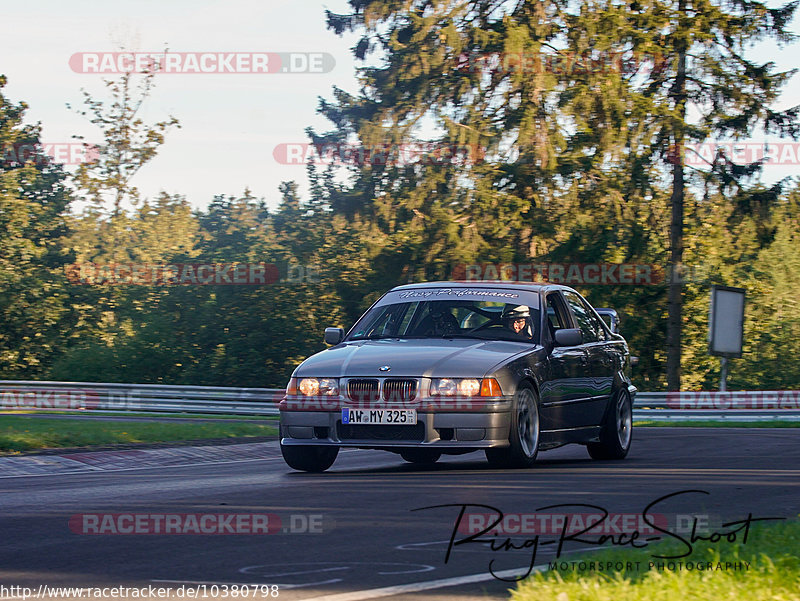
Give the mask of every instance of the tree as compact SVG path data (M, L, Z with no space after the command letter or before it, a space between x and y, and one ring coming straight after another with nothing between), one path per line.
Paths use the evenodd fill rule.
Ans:
M138 114L151 92L158 69L154 68L139 75L131 71L125 72L116 80L104 80L104 84L111 94L111 99L107 101L94 98L86 90L82 90L85 109L76 111L101 129L103 136L103 143L94 146L96 160L80 164L75 175L75 181L81 194L102 211L110 200L113 207L111 214L114 218L122 214L124 204L135 205L139 200L139 193L131 180L141 168L156 156L158 149L165 141L165 134L172 126L181 127L175 116L148 126Z
M64 215L71 197L65 185L66 174L41 150L39 126L23 125L23 119L27 104L9 102L1 92L6 82L5 76L0 78L0 378L34 378L42 375L63 346L63 331L69 327L71 317L66 301L64 267L71 259L63 244L67 231Z
M697 0L654 0L634 3L626 12L629 29L621 31L621 40L637 56L647 57L655 67L634 84L635 97L642 108L638 115L653 122L655 138L651 149L671 163L672 181L670 240L671 265L680 266L683 262L684 199L687 185L691 180L685 164L686 143L715 139L737 139L750 135L760 126L765 132L797 137L800 131L797 119L800 107L780 111L773 108L782 87L794 72L776 72L773 62L758 64L745 57L749 45L770 37L782 44L794 39L786 28L798 6L795 1L774 9L761 2L708 2ZM667 385L672 390L680 389L681 342L681 281L675 277L669 287L669 310L667 334ZM713 183L725 193L734 183L741 196L741 185L759 173L759 163L733 170L723 155L700 180L705 184ZM776 201L782 189L775 187L769 200ZM608 10L617 10L610 2Z
M77 266L70 278L69 299L77 319L68 333L69 349L51 366L50 377L57 379L80 379L90 381L105 381L162 382L181 361L180 344L176 344L175 312L169 296L175 291L160 285L115 285L103 282L101 273L113 266L105 228L106 221L90 211L77 216L70 215L71 236L64 242L73 252ZM117 217L118 222L125 221L125 244L116 250L117 261L145 265L159 265L190 262L197 256L200 239L199 223L185 198L163 193L153 201L146 200L133 212L125 212ZM83 272L90 281L76 280ZM94 276L101 281L90 283Z
M418 0L399 5L388 0L351 0L352 14L328 14L329 26L338 33L351 29L364 32L353 53L359 58L378 53L378 65L360 68L362 89L357 97L336 89L334 103L322 102L321 109L338 128L318 141L357 137L364 143L408 141L426 117L433 118L442 143L480 144L488 159L473 168L419 166L406 172L364 168L358 172L343 209L366 214L388 236L387 248L407 264L427 245L437 257L474 256L504 259L570 253L573 260L590 246L600 257L616 254L621 241L628 256L669 250L669 263L678 269L683 261L684 206L689 185L767 204L778 199L781 187L749 194L745 186L758 174L758 164L734 169L723 155L705 174L688 172L683 149L689 142L746 136L759 126L769 133L796 136L798 107L779 112L772 107L792 72L776 73L773 63L757 64L744 57L748 44L770 38L784 44L793 38L786 28L797 2L773 9L760 2L687 0L543 2L503 2ZM668 287L667 346L667 386L680 388L682 282L673 276ZM655 240L665 222L638 218L664 189L670 189L667 245ZM509 144L520 149L517 159L504 158L501 150ZM614 215L621 231L612 233L602 225ZM413 211L422 224L391 229L393 223L414 224ZM565 217L579 220L577 225L564 222Z
M759 234L764 225L751 215L740 215L737 205L713 197L695 209L704 212L703 220L707 225L701 230L691 226L687 232L686 254L689 261L705 266L701 273L691 274L686 284L685 327L688 342L684 350L685 384L692 389L716 389L719 383L720 362L718 358L709 355L707 349L709 283L734 283L746 289L743 356L730 362L729 384L731 389L795 390L800 382L800 372L794 359L800 351L800 314L795 292L800 282L800 196L796 185L772 207L765 221L771 225L772 236L766 240Z
M151 125L144 122L139 113L152 92L156 70L150 70L143 73L125 72L116 80L103 80L111 99L97 99L82 89L85 109L76 111L99 127L104 141L93 147L94 160L79 164L73 179L76 196L89 202L79 215L69 215L73 232L69 242L78 262L110 265L122 263L153 261L158 257L176 257L175 247L189 253L194 244L192 227L196 230L196 224L186 225L186 217L192 217L185 201L162 195L152 203L142 201L132 179L145 164L154 158L165 139L165 133L173 126L179 127L178 119L171 117ZM70 288L72 306L78 315L74 336L81 339L81 343L70 352L79 354L89 347L92 356L102 356L114 343L116 337L130 335L131 326L121 314L128 305L140 305L148 297L153 300L152 292L125 290L121 287L94 287L74 285ZM173 228L169 240L163 228ZM177 207L177 211L170 219L168 213ZM153 248L162 242L165 248ZM94 344L105 348L96 351ZM160 224L163 231L155 233Z
M800 352L800 306L796 292L800 286L800 188L795 187L774 210L776 228L774 238L770 244L760 250L751 265L751 272L747 282L748 292L744 358L732 362L731 383L744 389L795 390L800 384L800 366L796 358Z

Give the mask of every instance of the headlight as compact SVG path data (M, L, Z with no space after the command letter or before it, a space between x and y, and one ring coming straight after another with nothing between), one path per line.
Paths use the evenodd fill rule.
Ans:
M441 379L433 379L431 386L431 395L444 396L454 396L457 391L457 383L455 379L443 378Z
M305 396L335 396L339 394L338 379L332 378L303 378L299 380L298 387L299 392Z
M474 378L458 379L446 378L432 379L430 394L433 396L463 396L470 397L479 395L481 387L481 381Z
M430 390L430 396L458 396L463 397L486 396L491 397L498 396L502 396L502 392L496 379L492 378L477 379L477 378L438 378L432 380Z
M475 396L479 394L481 386L480 381L476 379L464 379L459 382L458 389L460 395L465 396Z

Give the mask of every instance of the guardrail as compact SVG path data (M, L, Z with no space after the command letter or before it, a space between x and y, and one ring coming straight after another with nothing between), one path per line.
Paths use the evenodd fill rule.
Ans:
M283 396L283 389L136 384L31 381L0 380L0 410L42 409L46 410L124 412L161 412L178 413L274 416L279 414L277 404ZM743 391L719 392L638 392L634 406L634 418L638 420L682 421L689 420L737 421L800 420L800 391Z
M285 392L281 389L136 384L0 380L0 410L23 409L73 410L78 411L92 410L108 412L158 412L208 414L256 415L278 415L277 404Z
M689 392L637 392L634 408L634 418L640 420L667 421L714 421L749 422L779 420L794 421L800 420L800 391L693 391Z

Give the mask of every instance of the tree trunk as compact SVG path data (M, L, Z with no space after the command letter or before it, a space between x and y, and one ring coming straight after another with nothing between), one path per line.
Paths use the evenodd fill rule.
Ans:
M671 91L677 115L673 124L673 184L671 198L670 255L670 277L668 297L667 345L667 386L670 391L680 390L681 380L681 347L683 270L682 266L683 250L684 202L685 183L684 179L686 100L686 40L682 35L685 30L685 2L681 0L679 4L680 23L677 29L675 47L677 58L677 69L675 81Z

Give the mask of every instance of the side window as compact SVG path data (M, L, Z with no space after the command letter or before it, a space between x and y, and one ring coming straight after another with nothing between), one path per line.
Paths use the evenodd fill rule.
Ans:
M553 334L556 330L570 327L569 321L565 313L565 309L562 301L558 293L551 293L547 295L547 316L551 334Z
M596 315L585 299L582 299L582 304L586 307L589 318L595 325L600 340L607 340L608 338L607 330L612 330L611 326Z
M582 333L584 342L594 342L605 339L605 333L601 324L597 322L597 319L584 303L580 297L576 294L568 291L564 291L564 295L575 317L579 327Z

